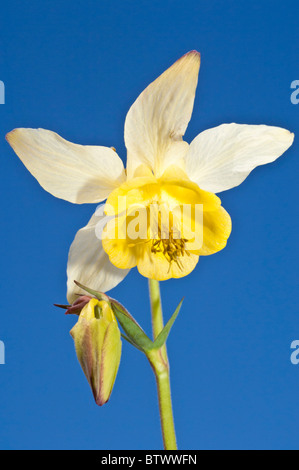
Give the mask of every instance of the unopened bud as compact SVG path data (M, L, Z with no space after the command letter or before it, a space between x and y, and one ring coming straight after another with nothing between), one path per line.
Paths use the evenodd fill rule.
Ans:
M119 328L110 305L107 301L100 301L93 298L86 304L81 312L77 323L70 332L74 340L77 356L84 373L91 387L96 403L100 406L106 403L110 397L117 373L120 361L121 353L121 336Z

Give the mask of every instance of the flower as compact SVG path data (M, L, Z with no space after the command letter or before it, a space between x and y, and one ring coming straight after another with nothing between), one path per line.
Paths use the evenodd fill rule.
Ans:
M77 233L70 249L68 263L68 299L71 304L80 292L73 284L74 279L97 290L104 292L116 286L135 265L144 276L160 280L184 276L193 270L200 256L214 253L224 248L231 231L231 220L227 212L222 208L220 199L215 194L232 188L242 183L255 167L272 162L284 153L292 144L294 135L285 129L262 125L224 124L201 133L189 144L182 140L192 113L200 63L200 54L192 50L176 62L142 92L128 112L125 123L125 143L128 150L126 171L114 148L95 146L82 146L68 142L53 132L41 129L17 129L7 134L7 140L28 169L45 189L57 197L76 203L97 203L106 200L105 213L100 218L94 215L86 226ZM135 239L127 236L127 231L137 209L144 209L140 217L144 230L143 236ZM147 218L152 206L157 207L154 216L155 234ZM182 207L189 205L188 225L181 219ZM95 235L98 220L103 230L102 241ZM168 219L168 234L164 236L163 213ZM202 218L196 218L195 210L199 205L202 209ZM119 200L126 197L125 211ZM203 233L198 241L194 235L197 231Z
M77 356L84 373L91 387L96 403L100 406L104 404L109 400L118 370L121 356L121 337L117 322L110 306L108 302L95 299L91 299L85 306L80 313L78 321L72 329L70 333L74 340Z

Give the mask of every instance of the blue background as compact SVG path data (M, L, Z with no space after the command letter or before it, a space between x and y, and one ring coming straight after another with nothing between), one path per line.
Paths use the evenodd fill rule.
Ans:
M202 130L227 122L278 125L299 134L299 106L291 105L291 81L299 79L298 58L298 1L175 1L38 1L25 2L12 0L1 5L1 59L0 78L6 84L6 104L0 107L1 122L0 157L1 186L0 283L1 287L0 338L6 345L6 365L0 365L0 448L8 449L160 449L161 441L154 378L146 358L125 343L118 378L109 404L101 408L96 406L77 361L69 332L76 319L51 306L55 302L65 302L66 263L69 246L77 230L87 223L95 207L75 205L56 199L41 189L4 140L5 133L16 127L41 127L53 130L74 143L114 146L124 159L123 125L129 107L143 89L186 51L197 48L202 54L202 64L193 116L185 140L190 141ZM171 364L173 397L179 446L184 449L298 449L299 389L299 368L290 363L290 343L299 338L298 293L298 197L298 143L297 139L286 155L273 164L256 169L242 185L221 195L224 206L232 216L233 231L226 249L219 254L201 259L195 271L186 278L161 284L167 319L181 298L185 296L183 308L168 343ZM123 302L145 328L150 332L150 316L146 281L134 271L111 293Z

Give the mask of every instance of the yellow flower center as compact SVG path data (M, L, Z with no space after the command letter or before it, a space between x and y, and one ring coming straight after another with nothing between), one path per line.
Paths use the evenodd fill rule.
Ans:
M186 239L181 239L177 240L173 238L171 233L169 239L162 239L154 240L151 247L151 253L155 254L159 253L163 253L166 259L170 264L174 261L183 272L183 266L181 260L180 262L180 257L186 255L190 256L190 253L185 249L185 245L188 240Z
M140 273L149 278L160 280L185 276L192 271L198 262L199 256L214 253L224 248L231 229L230 217L222 207L220 199L213 194L202 190L194 183L190 181L182 170L172 167L160 178L156 178L152 175L135 178L125 183L111 193L105 207L106 214L114 217L107 224L103 233L103 247L113 264L119 268L126 269L137 266Z

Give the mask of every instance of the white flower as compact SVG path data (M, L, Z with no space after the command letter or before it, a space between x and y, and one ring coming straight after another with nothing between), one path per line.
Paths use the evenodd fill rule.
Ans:
M230 189L242 183L255 167L272 162L284 153L293 143L294 135L285 129L260 125L225 124L201 133L189 144L182 140L192 113L200 61L200 54L194 50L182 57L144 90L129 110L125 124L125 141L128 153L126 172L121 160L113 149L99 146L82 146L68 142L55 133L41 129L16 129L7 135L8 141L27 168L45 189L55 196L74 203L98 203L108 198L113 201L116 194L137 190L137 204L142 183L158 189L167 182L170 189L166 191L168 197L178 190L178 204L182 203L184 191L193 191L193 201L209 205L204 221L204 248L186 256L187 248L180 246L181 254L172 259L169 255L176 246L168 254L167 248L155 244L155 249L131 249L126 243L115 240L114 245L105 242L105 253L102 242L96 237L95 229L100 217L93 216L87 226L78 231L70 250L68 264L68 299L71 304L80 290L74 285L73 279L96 290L104 292L114 287L126 276L130 268L137 265L140 272L146 276L161 279L188 274L195 266L200 255L211 254L224 247L231 229L229 216L220 205L220 200L213 194ZM105 227L108 214L102 216L101 225Z

